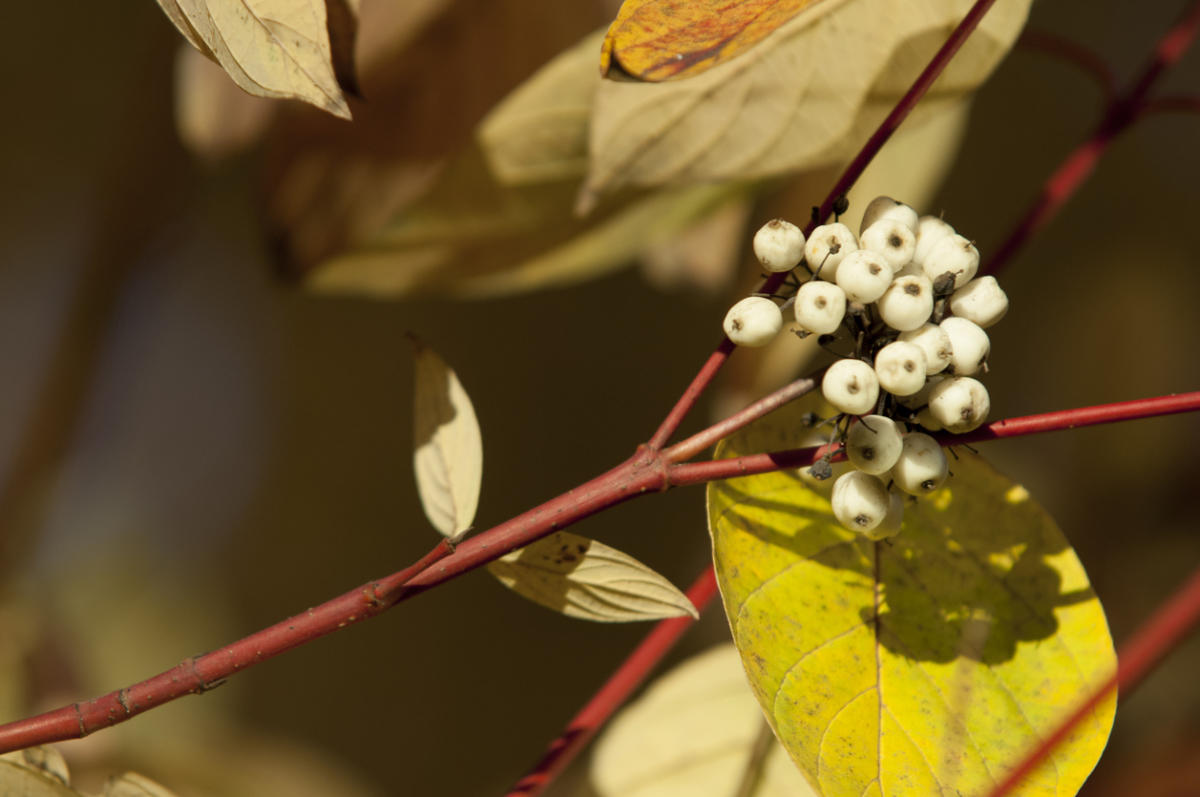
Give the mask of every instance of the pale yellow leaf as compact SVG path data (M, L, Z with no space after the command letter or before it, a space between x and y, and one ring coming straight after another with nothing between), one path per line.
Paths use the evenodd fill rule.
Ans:
M419 495L427 517L437 530L446 536L454 536L468 529L474 520L481 485L483 452L480 430L472 403L453 370L434 352L414 337L416 360L414 422L414 465Z
M600 29L557 56L510 94L490 112L480 125L477 136L490 168L500 181L517 184L580 176L586 173L588 158L588 129L593 97L601 82L595 66L595 58L605 32Z
M181 46L176 55L174 97L176 126L180 139L191 152L205 158L215 160L232 155L252 145L266 129L274 113L275 105L268 99L248 94L231 82L221 68L192 47Z
M628 622L698 614L690 600L664 577L628 555L597 541L565 532L559 532L510 553L488 565L489 571L508 588L539 604L572 617L601 622Z
M46 746L39 746L0 755L0 760L16 764L27 768L64 785L70 785L70 774L66 761L56 748Z
M0 755L0 793L6 797L78 797L78 792L68 786L56 776L42 769L35 764L29 764L22 758L18 758L22 753Z
M350 111L337 80L328 30L325 0L159 0L159 4L194 47L217 62L242 89L257 96L300 99L342 118L350 118Z
M578 205L586 210L602 195L624 185L659 185L717 179L764 177L834 164L854 153L971 5L970 0L931 0L917 4L882 4L868 0L826 0L803 11L747 52L693 78L655 84L605 80L596 94L590 137L591 168ZM931 91L931 97L957 97L977 87L995 67L1023 27L1029 0L1018 0L993 7ZM919 105L913 116L928 112Z
M726 643L685 661L649 686L643 695L616 716L599 740L591 762L589 779L599 797L696 797L700 795L735 795L751 763L752 751L765 719L749 687L736 647ZM815 793L773 737L766 758L762 762L754 797L804 797Z
M175 793L144 776L133 772L128 772L109 780L105 785L101 797L175 797Z

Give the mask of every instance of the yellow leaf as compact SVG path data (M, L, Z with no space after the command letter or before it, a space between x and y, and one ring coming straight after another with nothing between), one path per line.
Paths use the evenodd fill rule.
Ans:
M218 63L243 90L258 96L300 99L342 118L350 119L350 111L337 80L328 30L325 0L157 0L170 19L195 48Z
M650 685L638 700L621 711L611 722L598 742L591 763L589 779L598 797L697 797L701 795L734 795L753 762L755 742L765 721L748 687L736 649L731 645L719 645L682 663ZM815 794L772 737L764 760L756 763L762 768L753 797L802 797Z
M654 84L604 80L596 95L590 137L591 168L578 204L586 210L602 195L625 185L662 185L718 179L751 179L816 168L844 161L857 150L970 6L970 0L933 0L918 4L890 4L859 0L823 0L797 15L748 52L688 80ZM932 89L931 98L955 98L976 88L993 69L1018 35L1027 14L1028 0L997 4Z
M414 423L414 465L419 495L427 517L439 532L448 537L454 536L470 528L476 512L481 484L483 451L480 430L472 403L453 370L434 352L413 336L416 352Z
M984 793L1071 708L1114 670L1116 662L1103 611L1076 556L1054 522L1029 495L977 457L960 451L947 487L907 507L902 533L887 543L872 543L842 528L833 517L827 499L805 488L796 472L774 473L709 485L708 500L715 563L727 615L752 686L783 745L813 785L824 795ZM1108 737L1115 700L1102 704L1028 781L1023 795L1073 795L1095 765ZM718 458L794 446L807 431L796 404L722 443Z
M817 0L656 0L625 0L605 38L601 56L601 73L607 75L615 62L627 74L643 81L661 81L694 76L749 49L785 22L819 1Z
M688 615L699 617L688 598L662 576L627 554L594 540L565 532L559 532L514 551L488 565L489 572L506 586L529 600L571 617L601 622L630 622Z

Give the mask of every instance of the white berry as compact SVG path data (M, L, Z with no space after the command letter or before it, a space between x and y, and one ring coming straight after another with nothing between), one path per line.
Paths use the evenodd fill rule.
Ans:
M877 253L860 249L847 255L839 264L836 277L837 284L843 288L849 300L864 303L873 302L880 298L892 282L894 270L884 257Z
M897 340L884 346L875 356L874 368L881 387L894 395L903 396L915 394L924 386L926 379L925 357L923 351L913 343Z
M932 216L924 216L919 219L916 232L916 241L913 262L918 265L922 265L935 245L943 239L957 234L952 226L940 218Z
M723 326L725 333L733 343L741 346L758 347L766 345L776 336L782 327L782 314L779 307L770 299L763 297L748 297L736 303L727 313Z
M878 477L859 471L851 471L838 478L834 485L831 500L831 504L834 515L843 526L853 531L864 532L870 531L880 525L888 513L890 503L888 493L883 483Z
M811 280L801 286L796 295L794 303L795 318L798 324L807 331L820 334L831 334L838 328L844 317L847 302L845 292L836 284L822 280Z
M895 536L901 529L904 510L904 500L898 492L888 492L889 503L887 514L878 526L863 535L872 540L876 541Z
M919 496L932 492L943 484L948 475L948 462L941 448L933 438L923 433L913 432L905 436L901 453L891 472L891 477L896 486L907 493Z
M921 348L925 355L926 363L926 373L930 375L940 373L950 364L953 352L950 339L945 330L935 324L927 323L913 331L902 332L899 336L899 340L912 343Z
M1008 298L994 277L989 275L974 279L953 293L948 302L951 312L956 316L968 319L982 328L987 328L998 322L1008 310Z
M918 222L918 214L913 208L890 197L880 196L872 200L865 209L860 229L861 233L877 222L883 219L895 220L907 227L911 232L916 233Z
M949 432L959 434L974 430L984 423L990 411L990 397L984 385L976 379L956 376L943 381L931 391L929 401L929 413Z
M804 250L807 267L811 272L828 281L835 281L839 265L845 256L859 248L857 240L852 232L846 225L839 223L817 226L809 237Z
M934 300L932 283L923 274L919 276L897 276L877 302L877 308L883 321L892 328L901 331L912 331L918 329L929 320L933 310Z
M899 457L902 447L902 434L896 423L890 418L880 415L866 415L851 426L847 434L845 445L847 457L854 466L863 472L875 475L884 473L891 469Z
M878 399L879 385L875 371L871 366L861 360L846 358L836 362L827 369L822 381L822 392L826 400L841 412L853 415L863 415L873 410Z
M882 218L863 231L860 237L860 248L880 253L896 271L911 262L915 248L915 237L912 230L899 221L889 218Z
M977 248L966 238L957 234L943 238L934 245L922 264L925 275L936 285L944 274L949 273L954 276L953 289L960 288L973 278L978 269L980 258Z
M763 225L754 236L753 243L754 252L765 269L770 272L786 272L798 265L804 255L805 238L801 229L794 225L781 219L775 219Z
M944 330L950 341L952 351L951 364L955 375L966 376L978 372L983 366L990 351L990 341L986 332L978 325L964 318L950 317L943 320L939 326Z

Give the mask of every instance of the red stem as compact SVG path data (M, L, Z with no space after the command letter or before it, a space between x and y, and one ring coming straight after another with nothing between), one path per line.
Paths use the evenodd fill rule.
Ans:
M1156 98L1143 103L1139 109L1139 119L1150 115L1160 113L1200 113L1200 95L1170 95Z
M1096 164L1116 136L1134 123L1150 89L1162 74L1179 60L1194 40L1200 27L1200 2L1194 2L1183 15L1159 41L1152 56L1138 77L1126 92L1108 105L1104 116L1090 137L1069 154L1044 184L1040 194L1028 209L1009 237L997 249L980 270L980 274L993 274L1002 269L1027 240L1051 220L1091 174Z
M1052 33L1026 29L1017 41L1017 46L1026 49L1048 53L1076 66L1093 79L1102 91L1106 105L1112 105L1116 94L1116 79L1107 63L1093 51L1071 40Z
M40 715L0 725L0 752L82 737L185 695L203 692L236 673L297 646L383 612L402 601L597 512L641 495L680 486L810 464L819 447L707 462L667 465L661 453L642 448L631 459L594 479L453 548L445 539L419 562L391 576L365 584L316 607L217 650L192 659L147 680L83 703L76 703ZM1200 392L1001 420L974 433L942 439L949 444L1017 436L1200 409Z
M805 236L810 235L819 222L830 216L835 201L848 192L891 136L912 111L976 27L996 0L977 0L906 92L848 165L820 206L816 216L804 228ZM681 422L716 375L736 346L725 337L695 377L649 441L648 446L653 452L659 450L675 432ZM787 277L787 273L772 273L756 293L773 296Z
M690 616L661 620L571 721L560 735L550 744L542 758L508 791L508 797L532 797L538 794L556 778L643 681L694 621ZM702 612L717 593L715 573L710 564L686 592L698 611Z
M1088 699L1068 715L1054 731L1046 738L990 793L990 797L1000 797L1013 789L1041 763L1099 703L1108 698L1113 689L1117 689L1125 698L1182 640L1200 621L1200 568L1196 568L1180 589L1118 650L1118 670L1090 695Z

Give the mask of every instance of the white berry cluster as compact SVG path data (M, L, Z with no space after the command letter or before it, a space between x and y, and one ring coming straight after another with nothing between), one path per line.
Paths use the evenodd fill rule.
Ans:
M824 398L843 415L834 423L835 439L843 442L852 468L834 482L832 509L842 525L878 540L898 532L903 511L901 492L920 497L939 488L948 475L948 461L934 438L914 429L967 433L984 423L990 410L989 394L977 377L985 370L991 342L985 329L1002 319L1009 301L993 276L975 277L981 259L974 244L937 216L919 217L913 208L889 197L878 197L867 206L859 236L839 222L818 226L806 240L800 228L780 219L766 223L754 237L754 250L763 267L772 272L790 272L803 262L807 270L790 300L801 337L815 333L824 347L847 349L826 371L821 386ZM756 296L741 300L726 314L725 333L737 345L760 346L770 342L783 328L783 309L771 298ZM832 472L828 460L814 464L812 475L825 479Z

